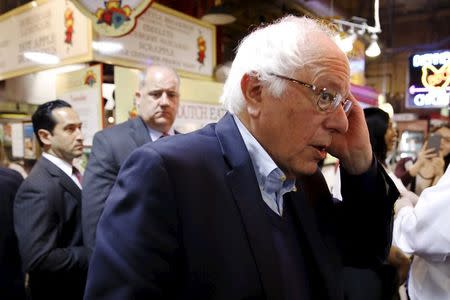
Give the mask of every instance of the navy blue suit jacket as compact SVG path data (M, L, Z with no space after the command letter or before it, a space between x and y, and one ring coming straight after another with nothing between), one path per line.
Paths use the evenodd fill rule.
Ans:
M134 151L124 164L108 200L98 228L96 245L89 270L85 299L283 299L282 282L274 244L271 238L269 221L264 212L264 205L249 155L232 116L228 114L221 121L190 134L170 137L157 143L149 143ZM299 233L306 249L309 276L311 280L314 299L343 299L342 266L348 264L367 266L382 262L389 248L392 205L398 194L397 190L383 170L374 162L372 168L362 176L342 175L344 202L336 202L332 199L322 175L318 173L298 180L299 192L293 194L294 215L299 225Z
M14 232L13 213L13 202L17 191L24 178L18 172L6 168L0 167L0 299L25 299L24 273L22 271L20 256L16 236Z

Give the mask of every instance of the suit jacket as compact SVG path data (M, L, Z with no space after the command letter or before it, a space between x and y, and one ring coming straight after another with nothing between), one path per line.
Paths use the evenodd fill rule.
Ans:
M136 118L98 132L94 135L93 144L86 169L83 177L82 206L82 223L84 244L93 249L95 242L95 233L98 222L103 210L105 201L108 196L115 181L120 168L123 162L133 150L151 140L146 126L141 118Z
M21 266L20 256L17 244L17 239L14 232L13 213L13 204L14 198L19 187L24 178L16 171L1 167L0 168L0 254L0 299L25 299L24 276Z
M97 241L89 271L85 299L284 299L281 276L269 220L264 212L264 203L248 152L231 115L227 115L216 125L209 125L199 131L154 143L148 143L131 154L120 171L116 184L111 192L97 231ZM383 261L389 249L393 202L398 193L389 178L374 160L372 168L362 176L343 175L343 188L344 202L334 202L321 173L298 179L299 191L291 195L296 219L303 244L309 279L312 283L313 299L343 299L342 264L369 266Z
M88 263L90 254L90 250L82 245L81 214L81 191L71 178L55 165L44 157L41 157L36 164L17 192L14 205L14 222L24 269L30 275L29 284L33 300L40 299L81 299L83 294Z

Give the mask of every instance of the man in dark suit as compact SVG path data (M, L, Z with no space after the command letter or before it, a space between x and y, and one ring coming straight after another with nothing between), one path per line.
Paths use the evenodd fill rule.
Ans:
M17 244L17 239L14 232L13 213L13 202L17 191L24 178L16 171L2 167L0 167L0 255L0 299L25 299L25 294L24 275L22 271L20 256Z
M29 273L29 285L32 299L82 299L83 295L90 253L89 249L83 246L82 241L81 218L81 191L80 174L72 165L73 159L82 155L83 151L83 137L81 131L81 122L78 115L67 102L60 100L54 100L40 105L32 117L34 132L44 152L33 168L31 172L20 187L14 202L14 223L19 245L24 270Z
M224 87L222 99L229 112L216 124L211 124L196 132L145 145L132 153L122 167L99 224L96 244L89 271L85 299L343 299L343 265L370 266L384 262L391 238L392 205L399 192L373 156L362 109L350 92L348 59L334 42L332 32L321 23L310 19L290 16L253 32L241 43ZM342 201L333 200L317 164L328 152L339 158L342 166Z
M173 126L179 105L179 77L173 69L163 66L154 65L148 68L141 80L139 89L136 93L136 103L139 117L101 131L95 134L92 149L84 176L82 199L83 204L82 209L83 238L86 246L93 248L95 243L95 232L107 198L115 181L121 165L131 152L138 147L148 142L157 140L163 136L174 134Z

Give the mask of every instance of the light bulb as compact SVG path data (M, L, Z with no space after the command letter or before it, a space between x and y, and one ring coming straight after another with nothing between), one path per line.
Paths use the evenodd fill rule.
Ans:
M381 50L377 42L378 37L377 36L374 32L371 36L371 40L372 40L370 44L366 50L365 53L368 57L375 57L381 54Z
M24 57L30 60L39 64L51 65L52 64L58 64L60 61L59 57L55 55L42 52L27 51L23 53Z

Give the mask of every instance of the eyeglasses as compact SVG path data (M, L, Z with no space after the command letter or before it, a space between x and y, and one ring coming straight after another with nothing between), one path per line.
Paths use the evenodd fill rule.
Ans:
M319 89L317 86L300 81L289 77L272 73L269 73L269 75L293 82L300 85L310 89L318 96L316 104L321 111L330 112L334 112L338 108L339 104L341 104L346 115L348 115L352 107L352 101L348 99L343 99L343 96L339 93L333 94L328 92L326 88Z

